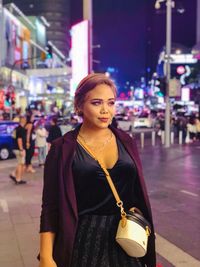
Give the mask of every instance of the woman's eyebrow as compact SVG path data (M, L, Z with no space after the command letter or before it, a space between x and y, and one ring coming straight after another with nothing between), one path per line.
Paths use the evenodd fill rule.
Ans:
M99 98L93 98L89 100L91 101L96 100L103 101L103 99ZM116 99L114 98L111 98L107 99L107 101L114 100Z

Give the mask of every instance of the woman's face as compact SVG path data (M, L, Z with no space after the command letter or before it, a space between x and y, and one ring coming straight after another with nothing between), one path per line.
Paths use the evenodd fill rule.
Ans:
M115 96L113 91L110 86L109 86L105 84L100 84L86 94L82 109L81 110L83 113L83 123L93 128L99 128L103 129L108 127L111 122L113 117L115 113Z

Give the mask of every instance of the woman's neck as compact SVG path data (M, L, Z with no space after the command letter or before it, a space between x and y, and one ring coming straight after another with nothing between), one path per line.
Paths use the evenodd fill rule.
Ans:
M103 129L96 127L91 127L87 125L82 124L81 128L80 129L80 135L90 138L97 138L95 139L100 138L107 136L109 134L110 130L109 128L103 128Z

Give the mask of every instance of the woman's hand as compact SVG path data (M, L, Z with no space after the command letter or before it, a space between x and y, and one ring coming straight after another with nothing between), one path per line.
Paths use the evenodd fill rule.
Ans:
M26 144L26 148L29 149L30 147L30 143L28 141Z
M39 267L57 267L57 265L53 259L54 258L49 258L51 259L40 259L40 262Z

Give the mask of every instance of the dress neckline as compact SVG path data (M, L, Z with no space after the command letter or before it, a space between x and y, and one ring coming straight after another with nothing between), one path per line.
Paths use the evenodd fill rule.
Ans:
M116 140L118 152L118 157L116 161L111 168L105 168L109 171L112 171L116 166L118 164L120 155L120 151L117 137ZM91 158L95 161L96 161L94 157L93 158L91 154L90 156L90 153L82 146L81 145L78 141L77 143L82 150Z

